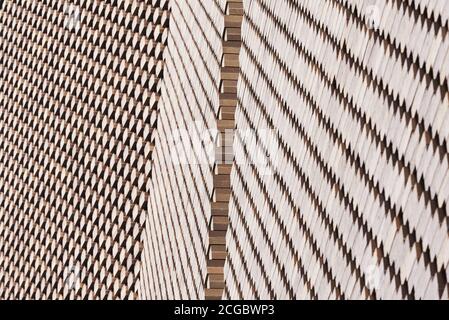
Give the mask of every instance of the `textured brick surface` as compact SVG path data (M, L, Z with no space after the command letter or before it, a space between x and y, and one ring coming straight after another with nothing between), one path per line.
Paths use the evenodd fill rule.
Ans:
M0 298L219 299L316 299L449 299L449 254L449 100L448 87L449 65L449 2L445 0L123 0L26 1L4 1L0 13L0 255Z
M154 128L156 116L157 85L161 64L157 64L160 34L158 27L164 19L162 10L155 11L163 1L128 1L101 2L100 1L74 1L6 1L0 13L0 167L0 298L136 298L141 248L140 236L146 214Z
M205 6L202 1L184 1L171 1L171 14L169 39L165 54L166 66L163 83L159 121L156 142L159 146L154 155L152 190L149 200L149 214L145 229L141 298L204 298L203 284L207 267L206 254L208 238L209 200L212 193L212 170L204 153L197 154L194 145L201 141L201 131L214 121L214 101L218 100L219 49L216 45L219 34L209 16L216 16L220 9L216 4ZM183 134L189 132L188 136Z
M238 129L275 129L275 138L268 144L260 138L256 142L270 158L268 162L272 168L270 174L250 161L251 154L241 136L236 134L235 151L242 159L237 159L231 174L231 206L229 216L230 224L227 240L229 258L225 268L226 298L448 298L447 270L449 259L447 244L448 240L447 182L448 164L448 43L447 33L449 6L447 1L346 1L244 0L243 43L240 57L241 75L239 80L236 125Z

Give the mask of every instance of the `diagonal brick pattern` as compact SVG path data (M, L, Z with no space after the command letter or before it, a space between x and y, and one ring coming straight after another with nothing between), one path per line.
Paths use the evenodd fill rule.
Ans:
M167 18L165 1L105 1L6 1L0 13L0 153L0 298L63 299L67 298L114 299L137 298L137 285L140 267L141 235L148 206L149 178L151 174L151 155L154 145L153 129L157 121L158 83L162 66L158 58L162 49L163 28Z
M449 1L443 0L95 0L33 1L8 0L0 3L0 299L449 299L449 91Z
M344 0L315 1L283 0L244 0L244 16L242 28L241 71L237 92L236 127L241 131L266 129L274 132L268 141L258 137L254 144L266 157L269 170L251 160L252 150L242 134L236 134L235 145L236 160L231 175L231 199L227 240L229 258L225 266L225 298L343 299L448 299L449 253L448 222L449 182L448 125L449 115L448 86L449 40L447 35L449 8L448 1Z

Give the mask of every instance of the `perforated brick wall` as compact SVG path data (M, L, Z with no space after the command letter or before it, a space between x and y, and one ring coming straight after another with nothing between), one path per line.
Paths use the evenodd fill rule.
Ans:
M449 299L449 151L449 41L448 36L449 2L445 0L122 0L27 1L4 0L0 12L0 299L9 299L387 299Z
M249 150L244 136L238 131L235 143L236 160L231 176L231 203L227 241L229 259L225 267L225 298L282 298L289 299L380 298L392 299L425 298L448 299L449 256L448 219L449 186L448 155L449 117L448 84L449 42L448 33L449 3L445 1L347 0L336 1L244 0L244 16L242 28L241 71L237 92L236 127L241 130L274 130L268 141L258 137L254 148ZM261 149L267 160L259 164L251 159L253 149Z
M58 299L63 298L136 298L141 254L141 234L148 206L149 179L151 175L151 155L154 145L153 129L156 124L158 93L157 83L162 71L160 42L167 36L162 29L167 19L167 1L46 1L5 1L0 12L0 136L0 298Z

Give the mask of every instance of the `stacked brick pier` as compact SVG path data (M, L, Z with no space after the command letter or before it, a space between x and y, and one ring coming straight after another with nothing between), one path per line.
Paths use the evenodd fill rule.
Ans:
M241 43L241 27L243 11L243 4L241 0L225 1L223 44L223 52L221 70L220 95L219 106L217 117L217 125L218 141L215 165L213 175L213 197L211 205L211 217L209 225L210 232L209 236L208 263L205 295L207 299L221 299L224 288L224 266L227 255L226 246L226 235L228 224L228 217L230 193L230 175L234 156L233 149L233 141L235 125L235 111L237 103L237 85L239 73L239 55Z

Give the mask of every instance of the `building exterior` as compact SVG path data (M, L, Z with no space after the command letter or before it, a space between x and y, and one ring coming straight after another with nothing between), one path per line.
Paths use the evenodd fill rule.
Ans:
M0 88L0 297L4 299L18 298L49 299L72 298L112 299L137 298L142 248L142 233L148 208L148 200L159 92L158 81L162 73L162 50L167 37L168 1L154 1L155 5L141 1L48 1L5 1L0 12L1 49Z
M449 41L448 36L449 2L442 0L205 0L5 1L0 11L0 258L0 299L448 299L449 295L449 151Z
M447 85L448 45L447 31L449 12L449 4L444 1L281 1L253 0L244 2L244 17L242 29L241 72L238 85L237 130L275 130L273 141L258 139L255 146L268 155L272 171L267 174L264 167L252 165L245 141L237 134L235 145L237 158L231 174L230 224L227 236L228 258L225 268L226 298L340 299L359 298L397 299L448 298L448 203L449 197L448 152L449 106Z

